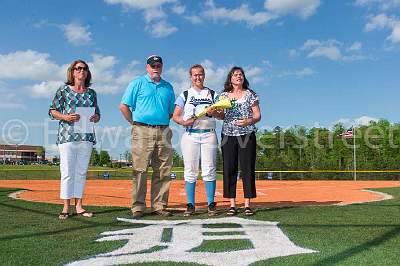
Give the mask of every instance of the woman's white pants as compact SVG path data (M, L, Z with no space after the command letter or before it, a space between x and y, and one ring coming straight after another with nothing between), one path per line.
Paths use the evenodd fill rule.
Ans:
M83 141L77 142L69 142L58 145L60 154L60 170L61 174L60 193L60 199L82 198L85 185L86 181L87 172L93 146L93 142Z

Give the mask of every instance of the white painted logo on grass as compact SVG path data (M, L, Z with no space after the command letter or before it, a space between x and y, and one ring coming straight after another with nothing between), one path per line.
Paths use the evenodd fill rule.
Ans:
M94 257L74 262L68 265L111 265L150 262L189 262L210 265L247 265L262 260L277 257L317 252L314 250L298 247L281 231L276 222L249 220L236 217L228 217L228 218L174 221L138 220L116 218L120 221L136 224L145 224L145 227L106 232L102 233L99 242L105 241L126 240L127 242L123 247L111 252L97 255ZM220 246L225 242L244 241L248 245L240 250L223 251ZM213 245L218 250L208 251L203 251L206 243Z

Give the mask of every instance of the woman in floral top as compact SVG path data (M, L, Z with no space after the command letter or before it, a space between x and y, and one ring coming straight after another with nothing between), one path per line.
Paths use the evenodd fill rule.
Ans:
M93 213L85 211L82 206L82 198L85 185L88 166L93 146L96 141L94 132L86 133L79 132L74 126L75 122L79 121L80 117L76 112L77 107L94 107L94 114L90 117L90 121L96 123L100 120L100 112L97 103L97 99L96 92L89 87L91 83L91 74L87 63L82 60L76 60L69 67L67 73L67 80L64 85L58 89L50 107L49 114L51 118L59 120L59 126L57 142L60 153L60 171L61 175L60 192L60 197L63 201L63 210L59 215L59 219L63 220L69 218L69 207L71 198L75 198L75 204L76 214L85 217L92 217Z
M259 99L256 93L249 88L249 83L242 68L234 66L230 71L225 82L223 92L220 96L231 99L234 103L232 108L225 110L225 114L222 131L222 139L221 143L223 159L223 191L224 197L230 199L230 207L227 213L229 215L234 215L237 213L236 204L236 186L238 174L238 164L240 164L243 186L245 202L245 207L244 211L245 215L253 215L254 213L250 206L250 199L256 197L255 174L256 148L255 124L260 121L261 117L259 106Z

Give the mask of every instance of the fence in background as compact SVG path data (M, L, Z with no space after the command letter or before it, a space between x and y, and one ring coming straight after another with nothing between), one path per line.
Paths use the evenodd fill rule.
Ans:
M354 170L270 170L256 170L256 178L259 180L353 180ZM60 174L59 169L0 169L0 180L12 180L19 179L23 180L60 179ZM88 179L131 179L132 175L132 169L92 169L88 171ZM357 170L357 180L400 180L400 170ZM183 179L183 170L172 171L176 177L176 179ZM217 179L222 179L222 172L218 170L217 175ZM151 169L149 171L149 177L152 173Z

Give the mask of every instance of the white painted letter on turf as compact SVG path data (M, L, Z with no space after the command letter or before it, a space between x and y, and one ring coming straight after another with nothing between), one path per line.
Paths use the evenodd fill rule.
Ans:
M277 257L317 252L314 250L298 247L281 231L276 222L259 221L232 217L226 218L179 221L167 220L162 221L150 220L137 220L116 218L120 221L136 224L143 224L148 226L139 228L127 229L102 233L99 241L127 240L128 241L123 247L111 252L97 255L94 257L70 263L69 265L111 265L150 262L189 262L210 265L247 265L259 261ZM204 240L230 240L245 239L251 242L252 248L241 250L214 252L201 252L192 250L201 245ZM217 228L209 224L227 224L236 224L238 228ZM167 237L163 237L164 234L167 230Z

